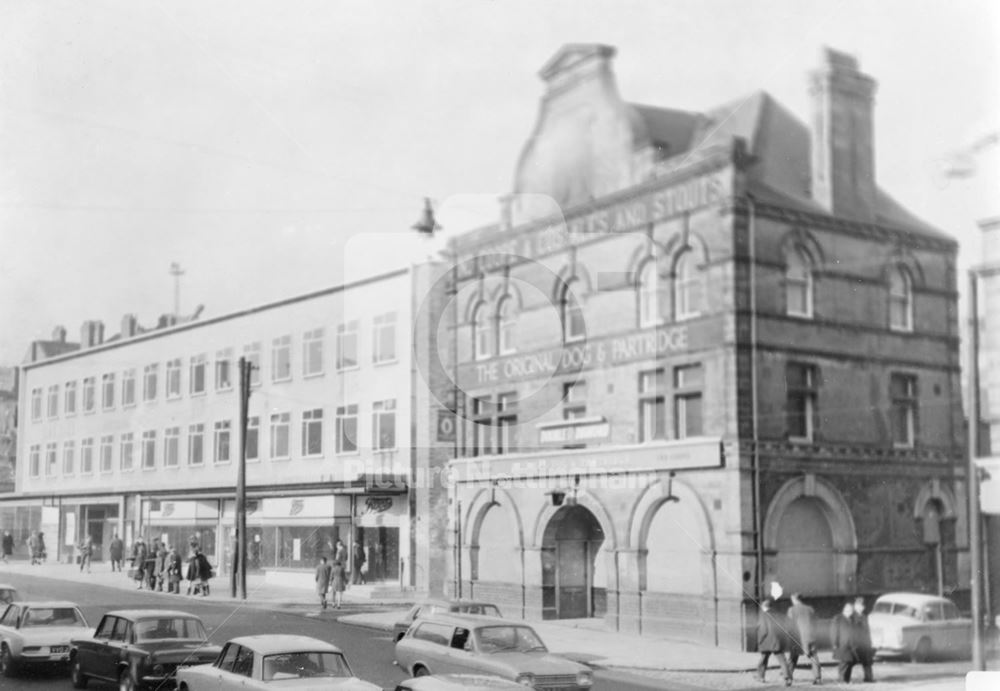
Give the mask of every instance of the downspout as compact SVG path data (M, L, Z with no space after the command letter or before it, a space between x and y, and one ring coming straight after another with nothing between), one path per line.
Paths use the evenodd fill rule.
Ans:
M763 592L764 566L764 554L762 530L761 476L759 450L758 405L757 340L756 264L756 208L753 195L747 192L750 275L750 298L751 320L750 326L751 384L751 405L752 439L751 461L753 490L752 494L755 556L756 566L755 581L756 589L755 596L759 598Z

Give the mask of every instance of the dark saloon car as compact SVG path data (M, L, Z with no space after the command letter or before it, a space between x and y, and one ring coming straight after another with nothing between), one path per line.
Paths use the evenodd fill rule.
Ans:
M209 644L203 622L196 616L185 612L161 610L118 610L105 614L92 637L72 639L70 657L71 680L75 688L85 688L90 679L117 683L122 690L145 689L157 690L176 688L175 671L180 667L214 662L221 647Z

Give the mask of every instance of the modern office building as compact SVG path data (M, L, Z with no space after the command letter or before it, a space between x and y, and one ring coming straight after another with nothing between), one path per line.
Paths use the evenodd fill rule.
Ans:
M249 566L288 579L311 579L319 556L330 555L338 538L351 550L357 542L366 549L369 581L427 590L443 553L434 554L432 530L412 482L429 461L429 450L416 447L417 429L433 427L416 406L423 386L413 342L415 296L423 295L437 268L425 264L217 317L186 320L162 319L158 328L144 330L133 315L125 315L120 334L105 340L102 323L85 322L79 349L26 361L21 370L21 418L16 493L2 501L6 511L41 512L37 527L47 535L50 558L73 559L75 545L89 534L102 558L114 532L127 540L160 538L186 549L196 539L212 561L225 570L232 555L236 479L240 449L240 358L252 364L246 440Z
M537 618L601 617L620 631L674 635L731 648L753 645L745 634L756 618L756 600L778 582L785 592L800 591L824 612L847 595L911 589L961 591L969 581L954 239L915 218L875 183L874 82L852 57L827 49L809 79L813 107L806 124L766 93L757 92L703 113L629 103L620 96L612 69L613 47L568 44L541 69L544 86L536 124L518 159L513 189L497 224L460 235L453 242L455 346L451 371L462 416L451 474L454 483L451 591L497 601L509 615ZM438 401L454 395L444 386Z

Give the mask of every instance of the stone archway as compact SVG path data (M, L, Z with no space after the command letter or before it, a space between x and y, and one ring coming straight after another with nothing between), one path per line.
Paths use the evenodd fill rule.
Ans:
M595 575L598 557L605 542L605 534L596 516L584 506L572 505L562 507L552 515L545 528L541 543L543 610L546 617L560 619L594 617L603 616L606 610L606 589L595 584Z

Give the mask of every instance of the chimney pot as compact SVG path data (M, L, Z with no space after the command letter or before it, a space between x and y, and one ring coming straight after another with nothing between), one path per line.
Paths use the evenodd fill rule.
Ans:
M67 331L63 326L56 326L53 331L52 340L61 343L66 343Z

